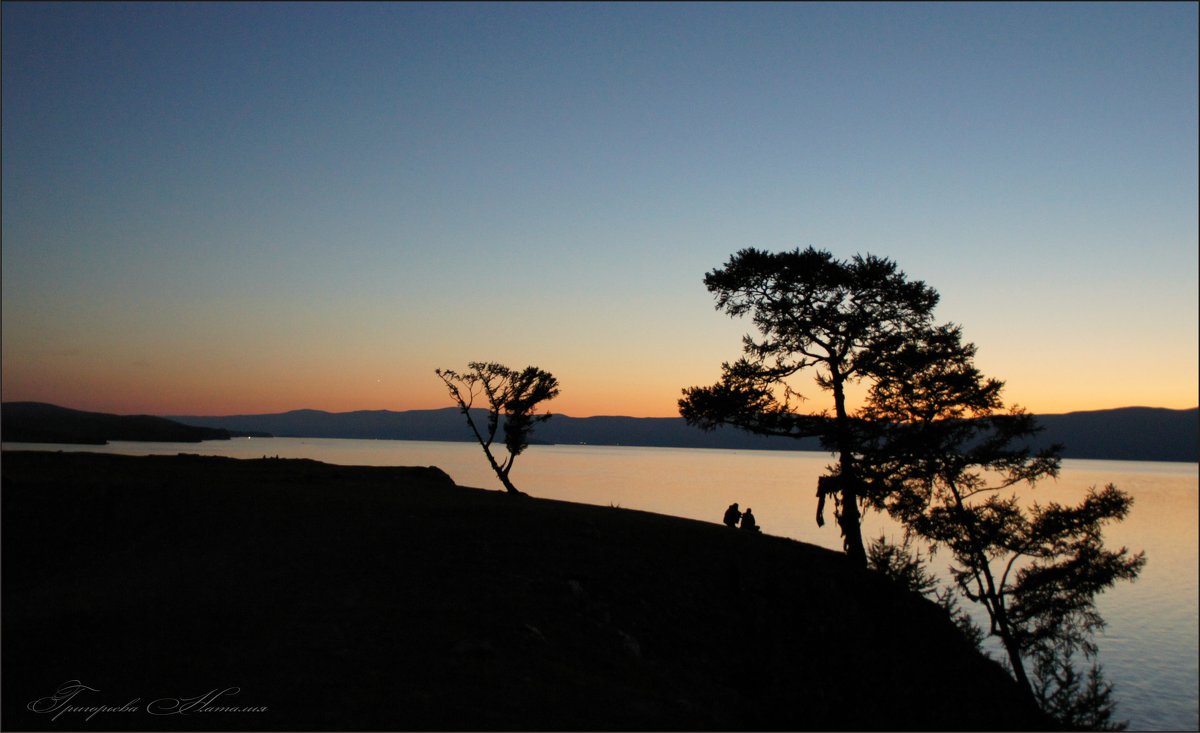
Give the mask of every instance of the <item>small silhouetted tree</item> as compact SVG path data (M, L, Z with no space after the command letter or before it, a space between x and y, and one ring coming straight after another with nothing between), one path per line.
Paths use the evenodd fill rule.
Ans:
M907 589L924 596L933 596L938 585L937 579L929 569L927 558L921 555L919 548L914 548L912 537L906 535L900 544L890 542L882 535L871 541L867 547L868 567L881 573Z
M507 491L514 494L522 494L512 483L509 476L515 458L522 453L536 424L547 420L552 416L548 413L536 414L537 404L554 398L559 392L558 381L552 374L532 366L517 371L496 363L484 362L470 362L466 373L440 369L435 370L464 415L473 434L481 446L490 465ZM482 431L470 412L480 396L486 401L486 423ZM497 433L502 430L507 457L501 462L497 460L492 449Z
M1085 685L1072 666L1077 652L1090 659L1097 651L1091 635L1105 625L1094 604L1097 595L1120 580L1134 580L1145 563L1144 554L1104 548L1102 526L1125 518L1133 499L1110 484L1099 492L1093 487L1078 506L1022 502L1015 489L1058 474L1061 445L1034 452L1028 443L1040 430L1033 416L1019 408L1003 409L1001 381L985 378L974 365L975 345L961 342L961 329L950 323L904 341L878 372L862 414L864 455L860 465L865 480L876 488L866 495L934 549L947 548L953 557L952 576L961 593L987 610L991 632L1003 645L1012 674L1030 698L1065 724L1106 727L1111 713L1110 690L1095 666Z
M893 261L869 255L842 261L811 247L777 254L748 248L733 255L724 267L707 273L704 284L716 297L716 307L734 317L750 316L761 337L744 336L742 359L722 365L722 376L717 385L684 389L678 408L689 424L708 430L727 424L758 434L799 438L819 436L823 445L838 454L838 462L818 486L817 524L822 526L825 495L832 495L846 554L863 567L868 562L861 534L860 502L865 498L856 465L860 451L846 394L847 385L869 377L907 334L928 325L939 295L921 281L910 281ZM832 408L814 412L801 409L801 396L786 380L804 371L832 396Z

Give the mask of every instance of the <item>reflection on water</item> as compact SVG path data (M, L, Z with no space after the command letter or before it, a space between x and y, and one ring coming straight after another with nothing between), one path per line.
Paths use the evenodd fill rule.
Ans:
M1132 512L1125 522L1108 528L1105 542L1147 552L1147 565L1137 582L1120 584L1099 599L1099 609L1109 625L1098 641L1107 679L1115 684L1119 718L1129 719L1133 730L1197 730L1200 725L1197 685L1200 679L1198 597L1197 464L1080 460L1065 460L1059 480L1041 483L1031 494L1039 502L1077 503L1089 487L1113 483L1135 497ZM835 549L842 548L835 522L816 527L816 481L831 458L821 453L584 446L532 446L517 460L511 476L518 487L534 496L663 513L718 523L731 501L752 509L763 531ZM53 450L86 450L136 454L200 453L249 458L265 456L300 457L347 465L437 465L461 485L500 490L477 445L466 443L315 439L286 439L240 439L192 444L115 443L108 446L37 446ZM882 534L898 540L902 532L895 523L874 513L863 520L866 539ZM5 443L4 449L35 447Z

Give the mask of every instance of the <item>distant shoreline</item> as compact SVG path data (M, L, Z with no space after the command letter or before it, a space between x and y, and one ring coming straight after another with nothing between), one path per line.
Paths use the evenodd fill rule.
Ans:
M110 441L105 444L67 443L33 443L14 441L0 441L0 451L7 452L31 451L44 452L92 452L121 455L114 443L130 444L130 455L149 455L137 453L137 446L145 446L148 452L160 446L172 444L172 441ZM650 451L664 449L674 450L727 451L734 453L760 452L771 453L795 452L824 456L835 455L827 451L793 448L747 448L655 446L552 443L537 443L530 446L549 448L626 448ZM324 440L355 442L364 441L385 441L401 443L445 443L471 446L476 444L469 440L445 440L394 438L342 438L318 436L238 436L232 440ZM1063 461L1088 461L1126 463L1152 463L1156 464L1200 467L1198 461L1154 460L1135 458L1081 458L1065 457ZM172 454L183 454L239 458L218 452L207 453L202 449L205 444L229 444L231 440L214 439L176 444L189 447ZM312 460L325 460L316 455ZM193 447L200 449L193 453Z
M273 414L217 416L122 416L88 413L41 403L2 403L3 441L26 442L100 444L102 440L184 441L246 436L472 442L472 438L458 409L398 411L379 410L332 413L315 410L299 410ZM1033 451L1061 443L1063 458L1194 463L1200 462L1200 409L1132 408L1035 416L1044 430L1029 444ZM726 426L708 433L688 425L682 418L643 418L603 416L579 418L555 414L552 419L538 426L532 438L535 444L824 452L817 438L796 439L758 436ZM138 427L138 433L130 433L129 426Z
M1064 445L1063 458L1189 462L1200 462L1200 409L1132 408L1036 416L1043 430L1030 446L1035 450L1057 443ZM427 440L460 442L473 440L457 408L395 412L384 410L331 413L314 410L300 410L274 414L213 417L179 416L171 418L187 424L231 430L256 430L284 437ZM533 440L550 444L769 450L806 450L824 453L817 438L796 439L758 436L726 426L709 433L687 425L683 418L641 418L610 416L579 418L557 415L536 429Z

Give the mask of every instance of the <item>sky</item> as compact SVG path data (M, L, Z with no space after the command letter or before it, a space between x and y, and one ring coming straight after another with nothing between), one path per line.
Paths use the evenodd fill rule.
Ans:
M812 245L842 258L869 253L886 257L942 294L936 318L961 324L984 373L1006 382L1005 399L1039 414L1143 405L1187 409L1199 403L1197 4L909 4L238 4L32 4L3 2L3 397L120 414L225 415L292 410L427 409L452 405L434 371L479 360L540 367L557 375L563 391L548 408L566 415L674 416L682 387L714 383L753 325L718 312L702 278L746 246L778 252ZM825 398L814 384L798 384L818 409Z

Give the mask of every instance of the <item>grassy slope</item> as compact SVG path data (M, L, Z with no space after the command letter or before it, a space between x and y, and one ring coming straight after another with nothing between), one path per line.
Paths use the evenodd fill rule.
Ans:
M1002 669L965 648L938 608L844 562L840 554L785 539L741 534L721 526L634 511L531 499L457 487L437 469L349 468L307 461L6 452L3 457L4 728L143 729L1016 729L1046 725L1023 708ZM235 684L243 691L225 704L268 705L267 714L218 713L162 718L142 714L66 715L53 722L24 707L71 678L101 690L80 703L190 696Z

